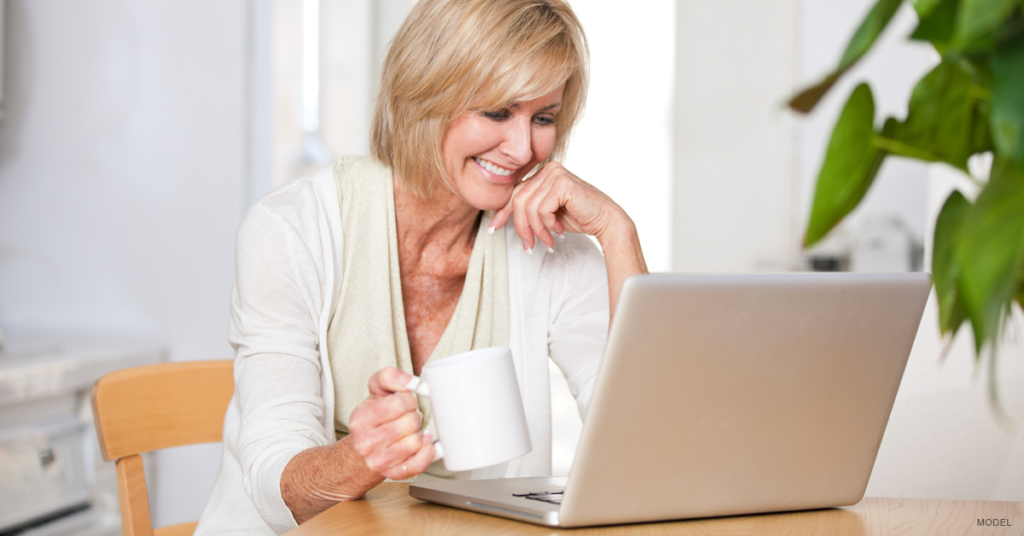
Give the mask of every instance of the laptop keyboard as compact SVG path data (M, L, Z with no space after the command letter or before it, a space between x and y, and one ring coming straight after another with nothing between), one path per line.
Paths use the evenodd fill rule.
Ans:
M514 493L513 496L518 497L522 497L527 499L540 501L558 505L560 505L562 499L563 491L543 491L545 492Z

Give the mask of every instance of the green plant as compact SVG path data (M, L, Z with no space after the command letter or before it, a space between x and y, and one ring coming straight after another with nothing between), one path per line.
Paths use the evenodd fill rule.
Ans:
M946 163L968 174L967 159L974 154L992 152L993 164L986 183L974 178L981 190L973 203L959 192L953 192L945 202L936 222L932 258L933 278L938 299L941 333L952 338L966 320L973 328L976 359L980 360L984 347L994 348L1015 300L1024 307L1024 0L910 0L920 20L910 39L930 42L941 56L941 62L917 83L911 95L906 119L887 118L878 130L874 123L875 110L871 88L862 82L851 94L835 125L818 178L803 246L808 247L819 241L864 198L886 156L894 156ZM836 81L868 52L904 0L878 0L853 36L835 70L822 81L793 97L788 106L807 114Z

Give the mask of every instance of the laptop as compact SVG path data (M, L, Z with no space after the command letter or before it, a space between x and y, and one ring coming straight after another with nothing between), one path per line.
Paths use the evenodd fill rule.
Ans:
M669 274L633 276L623 286L594 393L569 477L450 481L411 484L410 495L426 501L537 524L562 527L592 526L825 508L856 504L863 496L932 285L929 274L808 274L699 276Z

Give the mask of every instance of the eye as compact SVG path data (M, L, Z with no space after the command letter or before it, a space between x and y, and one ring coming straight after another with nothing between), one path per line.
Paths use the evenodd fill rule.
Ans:
M503 121L511 116L511 112L508 108L504 108L496 111L489 111L483 112L483 115L488 118L495 121Z
M542 114L534 117L534 122L541 126L550 126L555 124L556 122L554 115L550 114Z

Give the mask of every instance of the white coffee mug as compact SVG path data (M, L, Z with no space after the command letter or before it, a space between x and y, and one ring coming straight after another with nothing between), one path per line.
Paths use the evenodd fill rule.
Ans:
M429 363L423 367L420 378L414 377L407 387L419 395L428 397L438 437L434 445L437 452L435 459L443 457L445 468L450 471L465 471L479 469L503 463L528 453L532 447L510 350L504 347L492 347L460 353Z

